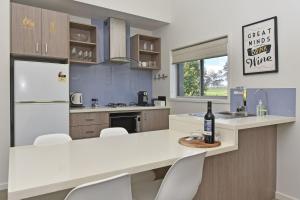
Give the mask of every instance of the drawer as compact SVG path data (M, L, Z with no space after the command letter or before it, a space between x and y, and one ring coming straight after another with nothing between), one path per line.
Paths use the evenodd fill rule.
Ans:
M106 112L97 112L93 113L74 113L70 115L70 126L79 126L90 125L94 125L99 124L97 125L104 124L108 124L109 122L109 114Z
M109 126L109 124L104 124L102 125L93 125L81 126L77 126L71 127L70 135L72 138L73 139L81 139L88 138L99 137L100 135L100 131L105 128L108 128Z

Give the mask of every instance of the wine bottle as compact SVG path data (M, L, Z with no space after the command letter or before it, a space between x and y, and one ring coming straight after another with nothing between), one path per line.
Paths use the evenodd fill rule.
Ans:
M208 101L207 108L207 112L204 117L204 139L205 143L213 144L215 139L215 118L212 112L212 102L210 101Z

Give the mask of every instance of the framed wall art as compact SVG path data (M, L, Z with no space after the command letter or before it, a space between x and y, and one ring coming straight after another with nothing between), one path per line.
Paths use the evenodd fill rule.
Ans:
M278 51L277 20L277 16L246 25L242 27L243 45L243 74L245 75L267 73L271 73L278 72Z

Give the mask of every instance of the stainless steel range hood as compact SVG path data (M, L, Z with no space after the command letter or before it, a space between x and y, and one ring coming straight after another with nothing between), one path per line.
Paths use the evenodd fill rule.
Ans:
M130 28L129 26L124 20L120 19L112 18L108 18L104 23L104 61L110 63L122 64L129 63L133 60L131 59L130 58Z

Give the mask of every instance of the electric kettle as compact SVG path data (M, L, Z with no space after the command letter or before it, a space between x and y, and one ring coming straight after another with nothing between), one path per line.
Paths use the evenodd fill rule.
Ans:
M74 93L71 93L70 98L71 106L74 107L82 107L83 105L83 97L82 93L77 93L78 92Z

